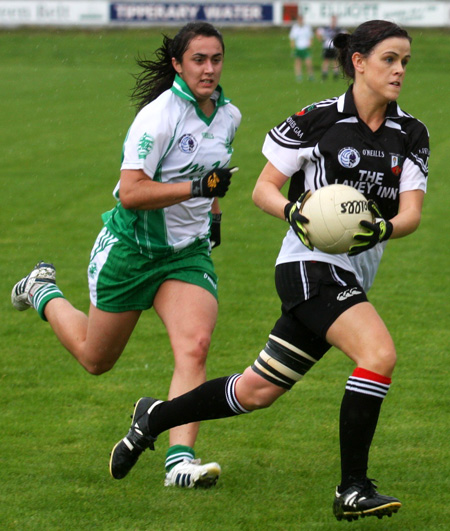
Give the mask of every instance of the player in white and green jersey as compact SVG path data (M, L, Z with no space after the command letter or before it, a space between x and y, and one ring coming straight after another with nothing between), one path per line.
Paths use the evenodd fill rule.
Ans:
M142 311L153 307L166 327L174 354L175 367L168 395L171 399L203 383L206 377L206 359L217 316L217 278L211 258L211 249L220 243L220 210L218 198L226 195L234 169L228 169L232 153L232 142L241 119L241 113L225 96L219 84L224 58L224 44L221 34L208 23L198 22L185 25L173 39L164 36L163 45L155 52L156 60L138 59L141 69L133 95L137 103L138 113L125 139L120 180L114 192L117 202L116 207L103 215L104 226L93 247L88 270L91 304L89 317L76 309L65 299L55 282L55 271L52 264L40 262L30 274L15 285L12 294L13 305L20 311L33 305L43 319L47 320L62 343L88 372L98 375L111 369L122 353ZM198 422L172 429L165 465L166 473L165 484L186 487L214 485L221 473L218 463L201 464L196 458L193 447L198 433ZM128 441L130 451L139 451ZM150 356L158 355L150 348Z
M209 171L228 166L232 153L231 143L240 120L240 113L224 95L220 86L213 94L215 106L212 116L208 116L203 113L185 81L177 74L171 88L141 110L130 128L124 146L123 170L141 170L155 181L162 183L183 183L204 177ZM213 198L197 197L155 210L126 210L120 202L112 213L106 217L106 225L111 232L127 242L145 256L152 257L156 254L179 251L199 239L207 239L210 231L209 215ZM118 196L120 182L115 192Z

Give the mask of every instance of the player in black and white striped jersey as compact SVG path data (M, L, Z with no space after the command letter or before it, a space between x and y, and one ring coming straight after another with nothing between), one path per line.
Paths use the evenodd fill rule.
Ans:
M369 452L383 401L389 389L396 360L395 346L385 325L366 295L372 283L388 239L407 236L418 228L426 186L429 148L428 133L423 124L400 109L396 103L404 80L406 66L411 56L410 37L405 30L388 21L370 21L358 27L352 35L339 34L334 41L344 73L355 82L344 95L307 107L270 131L262 149L268 161L257 182L253 195L256 205L271 215L288 221L291 227L283 241L276 265L276 287L282 303L282 314L270 334L266 345L252 366L240 374L209 381L192 391L170 401L163 402L150 398L140 398L129 433L113 448L110 463L111 474L124 477L136 462L141 452L129 452L128 443L151 449L158 435L171 427L188 422L234 416L269 406L294 385L334 345L356 364L346 384L340 413L341 481L336 490L333 508L336 518L351 520L363 516L390 516L402 506L397 498L379 494L373 482L367 477ZM369 233L360 235L348 254L331 255L312 248L308 240L306 219L301 213L301 204L308 191L333 183L348 184L364 192L376 217L374 223L362 222ZM288 202L280 190L291 179Z

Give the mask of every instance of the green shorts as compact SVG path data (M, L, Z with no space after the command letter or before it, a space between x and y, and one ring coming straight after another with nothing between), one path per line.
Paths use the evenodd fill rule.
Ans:
M296 48L294 52L294 57L296 57L302 59L306 59L310 57L311 57L311 50L310 48L300 49Z
M92 304L101 310L115 313L132 310L145 310L152 307L154 298L159 288L164 281L171 279L175 279L199 286L207 290L217 298L217 278L210 255L208 240L200 240L177 252L153 259L147 258L127 246L113 235L104 227L97 238L92 251L88 271L88 278L90 293L90 297Z

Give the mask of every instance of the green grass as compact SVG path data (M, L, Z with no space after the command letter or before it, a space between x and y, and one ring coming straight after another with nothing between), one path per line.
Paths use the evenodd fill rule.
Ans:
M271 409L235 419L203 423L197 449L199 457L220 461L224 473L215 490L185 491L163 488L163 463L168 434L160 436L155 454L147 452L127 479L117 483L108 476L109 450L127 427L133 400L146 393L165 398L171 376L172 357L165 331L152 311L145 313L115 370L98 378L88 375L59 344L49 329L34 312L16 313L10 305L10 289L41 257L56 263L59 283L67 298L85 312L88 307L86 271L91 246L100 228L100 214L115 204L111 193L118 178L122 141L135 113L128 103L137 52L151 52L160 42L159 30L90 32L23 30L1 32L0 89L0 140L2 148L0 211L0 309L1 313L0 400L2 427L0 434L0 512L2 529L33 530L97 529L108 530L330 530L346 528L349 524L336 522L330 512L334 486L339 478L337 422L341 395L352 364L334 349L307 377ZM450 51L448 32L413 31L413 57L400 103L403 108L428 124L431 136L430 179L421 228L411 237L391 243L370 296L391 330L398 349L399 362L372 449L370 475L380 479L381 491L398 496L405 505L393 519L354 521L351 529L416 531L448 530L449 454L448 349L449 343L449 185L447 155L450 151L448 90L450 73L444 66ZM213 253L220 280L220 312L208 363L209 378L245 369L255 359L280 311L273 283L273 266L286 225L254 208L250 194L264 162L260 149L267 130L307 104L345 91L345 81L295 84L286 30L225 30L226 64L222 80L226 92L240 108L244 116L235 144L234 164L241 166L223 203L223 245ZM319 75L319 48L315 48L315 68Z

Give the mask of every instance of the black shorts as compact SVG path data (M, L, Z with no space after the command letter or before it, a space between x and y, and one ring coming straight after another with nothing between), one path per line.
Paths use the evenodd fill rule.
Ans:
M325 339L328 329L340 315L355 304L367 301L367 297L363 289L357 281L354 274L336 266L322 262L291 262L277 265L275 272L275 282L277 291L282 303L282 315L273 328L272 334L283 339L299 348L318 360L330 347Z

